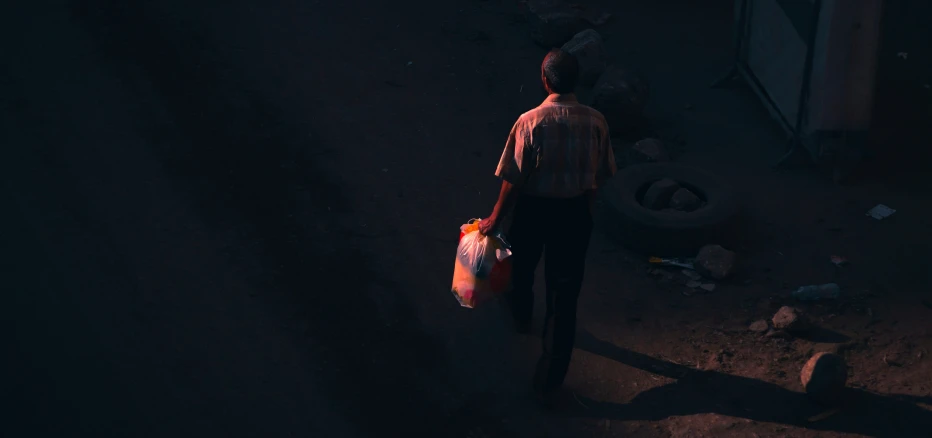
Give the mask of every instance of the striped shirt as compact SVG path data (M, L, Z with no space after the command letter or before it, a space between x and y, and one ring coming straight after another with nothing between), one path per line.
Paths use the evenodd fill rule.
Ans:
M560 198L574 197L599 187L614 174L617 169L611 144L608 127L603 115L593 108L580 104L572 94L558 95L553 93L538 107L521 115L510 132L503 154L495 174L500 178L519 187L522 193L534 196Z

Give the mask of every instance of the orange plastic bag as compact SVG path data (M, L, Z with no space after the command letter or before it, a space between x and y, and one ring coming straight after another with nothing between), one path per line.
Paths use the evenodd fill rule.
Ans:
M462 307L472 308L490 299L495 295L506 292L511 286L511 252L510 247L501 234L489 236L481 234L478 230L478 219L473 219L461 227L460 239L455 262L453 280L451 290Z

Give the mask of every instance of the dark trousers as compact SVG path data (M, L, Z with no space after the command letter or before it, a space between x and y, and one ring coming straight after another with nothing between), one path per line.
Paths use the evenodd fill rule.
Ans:
M541 257L545 253L546 313L542 336L543 342L543 352L536 369L534 380L535 387L542 391L551 391L561 386L567 372L575 340L577 303L584 275L585 261L592 228L592 220L587 195L568 199L521 196L516 203L512 224L507 236L513 250L512 290L506 297L517 327L529 327L532 319L534 297L532 288L536 269Z

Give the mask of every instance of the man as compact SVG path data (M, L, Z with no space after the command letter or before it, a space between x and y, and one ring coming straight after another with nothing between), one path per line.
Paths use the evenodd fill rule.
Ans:
M562 385L568 368L575 340L577 302L583 279L586 255L592 227L592 210L595 192L616 170L607 123L601 113L578 102L574 94L579 72L578 62L573 55L556 48L547 54L542 63L541 78L549 95L540 106L522 115L512 128L496 173L503 181L499 197L490 216L479 223L482 234L495 233L514 206L512 224L506 236L513 249L513 290L505 296L518 331L526 334L531 327L533 296L532 288L537 264L545 251L546 315L543 330L543 352L534 375L534 387L546 403Z

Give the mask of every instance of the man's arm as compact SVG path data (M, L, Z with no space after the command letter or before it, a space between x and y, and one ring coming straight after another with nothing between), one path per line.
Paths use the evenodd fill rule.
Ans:
M501 187L499 196L491 214L486 220L490 222L486 226L486 231L493 232L497 230L501 224L501 221L506 217L513 207L517 192L515 185L507 181L503 180ZM483 225L480 222L480 231Z
M480 231L484 234L494 233L500 226L503 220L510 212L515 202L518 193L529 171L529 161L530 157L526 152L526 147L519 120L512 128L495 175L502 179L500 193L492 212L489 217L480 221Z

